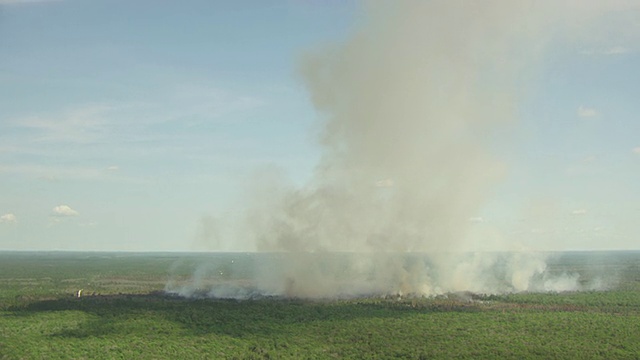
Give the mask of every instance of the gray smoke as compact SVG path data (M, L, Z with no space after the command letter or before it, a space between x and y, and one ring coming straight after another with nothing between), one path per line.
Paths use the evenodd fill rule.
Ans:
M534 81L550 45L555 41L581 41L588 36L584 27L606 11L618 11L637 5L623 1L602 4L591 1L528 1L494 0L478 1L448 0L444 1L401 1L365 3L366 18L357 32L345 42L304 55L299 71L322 121L321 145L324 152L311 180L302 187L290 186L278 176L261 176L259 194L247 216L246 234L259 252L279 253L278 260L264 264L254 277L256 292L308 298L396 294L429 295L462 291L489 293L520 291L578 290L577 274L547 275L545 256L518 247L516 239L503 240L502 253L468 253L478 245L470 242L469 228L508 170L493 145L502 130L518 122L518 106L536 86ZM408 254L428 254L412 257Z

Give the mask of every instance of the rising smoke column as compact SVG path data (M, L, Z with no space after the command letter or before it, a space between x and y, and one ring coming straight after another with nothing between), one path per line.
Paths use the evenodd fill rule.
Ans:
M562 279L546 279L544 257L524 252L508 254L484 254L462 253L475 245L468 243L469 219L477 215L508 170L493 147L499 129L518 123L518 105L532 90L549 44L564 37L580 36L581 25L606 10L620 10L633 4L622 0L608 3L564 1L457 0L365 2L366 21L348 41L305 54L299 70L322 122L320 143L324 153L310 181L302 187L288 186L283 178L262 178L245 226L258 251L278 253L256 271L256 290L263 294L313 298L366 295L404 294L427 295L464 290L487 293L532 290L554 290L553 284L561 284L563 291L574 287L577 280L573 275ZM408 254L433 254L430 260ZM518 249L515 244L506 244L505 251Z
M321 141L324 153L311 182L302 188L280 189L280 195L267 211L254 212L251 217L258 250L296 254L288 262L292 268L283 271L286 284L279 289L296 296L335 295L362 286L358 291L420 293L464 289L464 284L456 285L445 275L440 275L443 285L429 278L427 265L418 263L408 264L394 253L448 253L463 250L470 217L475 216L505 172L504 165L487 149L495 128L515 121L518 101L543 49L541 38L544 28L533 2L485 1L405 1L367 4L368 21L347 43L308 54L302 62L301 72L315 106L325 121ZM354 256L348 269L339 274L329 267L318 268L310 259L299 261L300 253L349 252L376 256ZM344 277L361 280L343 284ZM436 263L445 272L454 271Z

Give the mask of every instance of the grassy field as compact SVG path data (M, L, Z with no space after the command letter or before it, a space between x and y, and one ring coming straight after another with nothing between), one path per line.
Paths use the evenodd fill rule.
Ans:
M615 287L607 291L593 292L494 295L486 296L465 294L415 299L362 299L323 301L272 299L246 300L186 299L166 294L162 291L168 279L187 278L203 259L201 255L149 254L0 253L0 359L107 359L304 358L450 358L640 359L640 253L604 253L594 257L580 254L560 258L550 265L552 271L572 270L591 275L606 270L616 274ZM83 298L73 297L78 289L83 289Z

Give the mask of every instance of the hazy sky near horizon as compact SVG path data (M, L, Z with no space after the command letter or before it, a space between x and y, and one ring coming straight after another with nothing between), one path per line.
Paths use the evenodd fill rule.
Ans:
M0 0L0 250L125 250L138 251L253 250L244 243L201 244L203 217L221 222L241 216L249 185L263 168L279 168L297 185L309 179L320 156L317 136L322 115L315 110L298 75L299 58L306 52L349 38L363 18L363 10L356 1L200 1L178 2L96 0L86 1ZM505 163L506 173L481 211L472 219L471 237L479 238L476 249L493 249L481 240L496 237L536 250L640 249L640 6L596 16L600 22L596 32L585 31L570 39L557 39L551 46L517 110L520 118L504 127L491 144L496 157ZM630 25L621 30L612 25L620 21Z

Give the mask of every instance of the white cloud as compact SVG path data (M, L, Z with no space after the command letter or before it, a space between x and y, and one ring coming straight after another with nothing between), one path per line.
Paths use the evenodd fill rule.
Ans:
M640 155L640 146L638 147L636 147L632 149L632 151L635 155L636 154Z
M476 223L480 223L484 222L484 221L483 217L471 217L467 220L470 222Z
M111 171L118 171L119 169L119 167L115 165L111 165L106 168L106 170Z
M391 179L385 179L377 181L376 180L375 186L376 184L376 187L386 188L393 187L394 185L394 181Z
M78 212L67 205L58 205L52 209L52 216L59 217L69 217L78 216L79 214Z
M17 221L17 217L12 213L8 213L1 216L0 217L0 223L16 223Z
M583 117L593 117L597 116L598 113L597 112L594 108L584 107L585 106L580 106L577 111L578 116Z
M587 214L588 211L585 209L577 209L572 211L572 215L583 215Z

